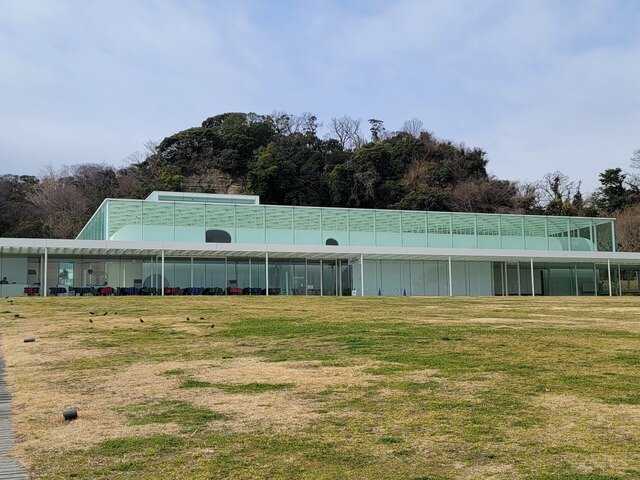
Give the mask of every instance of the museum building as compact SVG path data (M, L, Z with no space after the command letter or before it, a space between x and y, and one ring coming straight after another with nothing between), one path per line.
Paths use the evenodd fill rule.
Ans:
M501 214L460 213L262 205L258 196L153 191L145 200L106 199L74 240L0 238L0 294L4 296L31 295L294 295L381 296L598 295L638 295L639 253L616 252L615 219Z

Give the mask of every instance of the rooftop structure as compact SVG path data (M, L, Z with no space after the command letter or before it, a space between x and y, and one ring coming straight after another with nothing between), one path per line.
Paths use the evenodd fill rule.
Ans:
M169 192L153 192L144 200L106 199L79 234L78 239L117 241L146 241L212 243L258 243L292 245L320 245L502 249L568 251L615 251L614 219L601 218L560 217L499 214L454 213L291 206L259 205L259 197L242 195L196 194Z

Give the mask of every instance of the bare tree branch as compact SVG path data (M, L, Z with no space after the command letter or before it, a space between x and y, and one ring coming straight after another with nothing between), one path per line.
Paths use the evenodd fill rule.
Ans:
M420 138L420 135L423 131L424 123L419 119L414 117L413 119L407 120L402 124L401 131L409 134L416 138Z

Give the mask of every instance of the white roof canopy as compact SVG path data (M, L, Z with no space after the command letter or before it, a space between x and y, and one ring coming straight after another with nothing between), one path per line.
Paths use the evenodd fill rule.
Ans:
M605 263L609 260L615 264L640 265L640 253L619 252L568 251L444 248L347 246L259 244L217 243L131 242L88 240L72 240L0 238L0 253L12 255L43 255L46 249L48 255L68 257L155 257L164 253L165 257L198 257L202 258L239 257L259 257L268 254L270 258L292 258L323 259L354 258L363 255L368 259L422 260L446 259L476 261L528 261L570 263L574 262Z

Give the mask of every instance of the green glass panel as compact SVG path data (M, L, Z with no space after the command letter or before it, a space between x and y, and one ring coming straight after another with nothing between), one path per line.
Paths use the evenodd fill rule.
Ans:
M175 225L185 227L197 227L204 228L204 204L197 204L175 203Z
M143 240L150 241L175 241L174 214L174 203L150 202L144 202L142 211L143 225L142 230L143 236Z
M451 214L428 213L427 218L427 228L429 234L444 234L449 235L451 232Z
M452 231L454 235L469 235L473 236L475 233L475 220L473 215L452 215Z
M222 229L227 231L231 234L235 228L235 209L234 205L228 205L206 204L205 217L205 223L206 229Z
M142 220L143 202L120 200L108 201L108 224L109 228L108 235L108 239L127 240L132 241L139 240L139 230L142 224Z
M548 240L546 234L546 219L542 217L525 217L524 225L525 243L525 248L529 250L548 250Z
M266 229L287 230L292 230L292 207L267 207L265 214Z
M426 231L426 214L421 212L401 212L402 232L405 233L417 233L424 234Z
M144 203L142 211L143 219L143 225L146 226L148 225L173 227L174 223L174 206L172 203L166 204L158 202L159 203Z
M295 244L312 245L317 245L322 242L321 233L321 210L318 208L299 207L294 210Z
M477 220L477 232L479 236L499 236L500 232L500 225L499 223L500 219L498 216L490 215L478 215Z
M545 229L545 225L546 223L544 218L536 217L525 217L525 227L524 232L526 237L540 237L544 238L546 236Z
M346 209L322 208L321 210L322 224L321 243L324 244L329 239L335 240L340 245L347 245L354 244L350 231L349 220L349 211Z
M349 228L351 232L369 232L373 233L375 230L375 212L372 210L350 210L348 213Z
M506 216L500 216L501 228L501 235L504 236L523 237L522 221L522 217Z
M399 234L401 230L400 225L400 212L396 211L375 211L375 227L377 233L394 233Z
M237 228L248 229L264 229L264 207L240 206L236 206L236 224Z
M313 208L297 207L294 211L294 225L296 230L316 231L320 231L321 225L321 210L317 208Z

